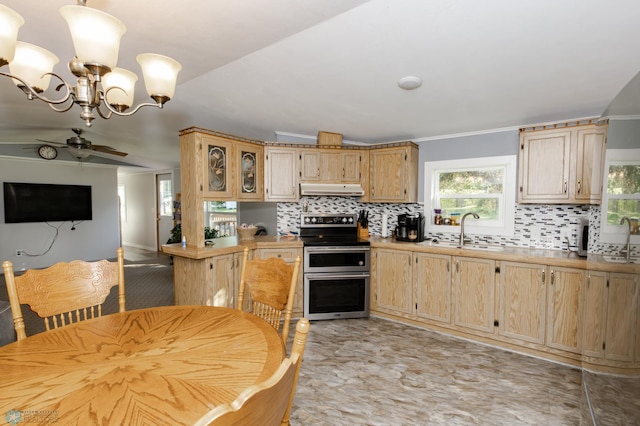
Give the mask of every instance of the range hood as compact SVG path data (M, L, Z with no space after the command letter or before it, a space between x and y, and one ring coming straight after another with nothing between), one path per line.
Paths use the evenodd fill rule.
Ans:
M330 184L300 183L300 195L330 196L361 196L365 194L364 190L360 184Z

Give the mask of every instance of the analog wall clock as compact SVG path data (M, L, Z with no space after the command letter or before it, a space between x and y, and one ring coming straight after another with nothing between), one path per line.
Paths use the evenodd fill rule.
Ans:
M44 159L48 160L52 160L56 158L58 153L56 148L50 145L42 145L40 146L39 146L37 151L39 156Z

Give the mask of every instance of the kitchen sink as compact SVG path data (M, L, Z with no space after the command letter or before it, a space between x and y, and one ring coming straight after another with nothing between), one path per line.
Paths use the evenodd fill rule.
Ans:
M639 263L640 258L635 257L631 257L628 261L625 256L619 255L602 255L602 257L605 262L612 263L623 263L621 264L629 263L634 264Z
M457 243L428 241L423 244L433 247L454 248L459 248L473 250L490 251L499 252L504 250L504 247L498 246L493 246L478 244L466 244L462 247Z
M461 248L466 249L488 251L498 252L503 251L504 251L504 247L498 246L479 245L469 244L470 245L465 245Z
M444 242L436 241L423 241L425 242L419 244L434 247L453 248L457 248L459 247L457 243Z

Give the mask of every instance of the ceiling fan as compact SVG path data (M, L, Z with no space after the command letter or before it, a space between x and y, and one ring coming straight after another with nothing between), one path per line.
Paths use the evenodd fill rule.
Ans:
M83 130L79 128L72 128L71 130L76 134L66 140L66 144L63 143L39 139L36 140L55 146L70 149L73 155L78 158L85 158L92 154L100 155L101 154L108 154L123 157L128 155L127 153L118 151L111 147L103 145L98 145L92 144L92 142L82 137Z

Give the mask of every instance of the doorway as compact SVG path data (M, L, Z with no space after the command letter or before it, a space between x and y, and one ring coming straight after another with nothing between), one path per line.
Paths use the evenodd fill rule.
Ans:
M172 177L171 173L165 173L156 175L156 198L157 204L156 209L157 233L157 250L161 251L161 245L165 244L169 238L173 227L173 196Z

